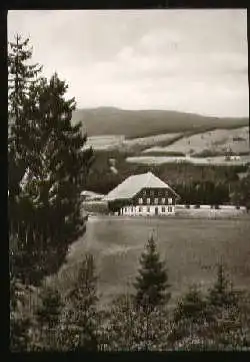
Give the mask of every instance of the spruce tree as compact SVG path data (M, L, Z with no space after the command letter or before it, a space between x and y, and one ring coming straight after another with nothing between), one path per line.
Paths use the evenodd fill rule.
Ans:
M29 283L38 284L44 276L56 272L64 261L69 245L85 232L85 224L81 212L81 206L80 193L84 184L92 158L92 150L82 150L86 140L86 136L82 136L80 122L72 127L71 122L72 112L75 108L75 99L66 100L64 97L68 87L66 83L58 78L55 73L50 80L42 79L38 85L33 86L33 91L30 96L34 98L33 105L29 110L28 117L32 120L34 145L29 157L29 163L22 181L19 204L22 211L21 218L22 226L19 230L19 245L22 253L18 263L19 271L21 278Z
M9 193L9 231L11 243L10 251L11 273L11 298L13 302L12 311L17 300L15 291L17 282L28 284L39 284L43 277L57 271L64 261L70 244L84 233L86 226L81 214L80 193L85 184L88 171L92 158L92 151L84 151L83 147L86 141L86 136L82 136L80 123L71 127L71 118L75 105L74 99L65 101L67 86L65 82L60 81L56 74L49 80L40 77L41 67L29 64L32 56L32 50L29 46L29 40L22 41L21 37L17 35L15 43L10 43L10 50L8 55L9 77L9 128L8 151L9 175L8 185ZM17 344L27 330L25 321L16 318L17 313L11 312L12 338L12 344Z
M167 273L164 267L164 263L160 261L160 256L156 249L156 245L152 235L148 241L146 245L146 250L142 254L140 259L140 263L139 274L136 278L136 282L134 284L136 291L135 299L137 305L142 307L144 309L150 309L150 310L156 306L161 305L166 299L165 293L166 289L169 285L167 284L168 278Z
M39 74L41 73L42 67L37 64L29 64L32 57L32 49L29 45L29 39L22 40L21 36L17 34L15 38L15 42L9 42L8 63L8 103L9 125L9 140L8 144L9 156L9 189L10 201L14 196L18 195L19 189L18 185L25 172L28 160L29 150L33 148L32 135L32 126L29 118L27 114L32 105L30 101L30 94L32 89L39 81Z
M206 303L202 296L202 295L198 289L194 286L192 286L188 291L181 299L178 303L176 308L175 309L174 314L174 318L175 322L186 319L197 321L201 316L202 318L205 316L206 308Z
M77 279L67 297L67 305L63 322L66 327L63 331L62 338L68 349L88 351L92 351L97 350L98 346L97 327L97 315L96 304L98 300L96 288L97 278L95 274L95 268L93 256L91 254L87 254L79 270Z
M217 268L217 278L213 286L209 291L208 297L208 301L211 306L218 307L224 307L236 305L237 303L236 293L230 287L228 279L226 277L224 268L223 264L220 263Z
M184 294L178 302L174 310L173 317L173 321L171 331L167 337L168 341L172 344L172 348L177 349L181 348L186 349L199 348L197 346L203 343L204 337L200 331L204 325L207 325L207 315L206 302L203 296L196 286L191 286L188 291Z
M8 199L9 225L9 233L11 238L15 245L14 252L10 253L10 257L14 267L16 257L21 254L20 241L20 230L22 222L22 217L25 210L21 207L19 197L21 189L20 184L25 172L29 158L30 151L33 147L32 129L28 114L31 106L30 97L32 87L36 85L39 80L39 75L41 71L41 67L37 64L33 65L29 64L32 56L32 49L29 45L29 39L22 40L21 35L16 35L15 42L9 42L8 63L8 86L9 84L8 101L9 131L8 144L8 164L9 168L8 177L8 185L9 195ZM12 270L16 272L16 267Z

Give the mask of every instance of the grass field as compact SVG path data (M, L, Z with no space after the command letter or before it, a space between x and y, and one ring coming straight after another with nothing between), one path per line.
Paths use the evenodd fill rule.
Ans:
M250 284L250 241L249 237L250 231L250 219L240 218L232 220L183 219L175 218L168 219L144 218L94 217L89 219L85 236L73 244L69 253L67 262L55 277L50 278L50 282L54 283L65 293L76 277L79 265L86 252L91 252L95 257L99 279L98 288L100 295L100 304L104 305L116 295L132 288L132 283L137 272L138 260L148 236L153 232L155 236L162 259L166 260L166 265L169 272L169 281L171 285L172 303L191 284L198 284L202 289L210 286L216 275L215 269L216 263L222 260L225 264L231 279L238 288L247 288Z
M93 147L94 150L115 150L123 152L136 152L142 150L147 147L157 144L162 145L160 144L164 143L168 144L182 136L182 133L167 133L165 134L161 134L153 136L146 137L142 137L130 139L125 139L125 135L105 135L88 137L85 148Z
M181 138L167 147L154 147L144 150L144 153L157 152L181 152L185 154L189 154L191 153L198 154L205 151L216 153L223 156L228 149L237 154L249 152L249 127L240 127L242 128L230 129L218 129L211 131L204 132L199 134L195 134L190 136Z
M226 161L224 156L208 157L196 157L174 156L145 156L131 157L127 157L126 161L129 163L136 163L140 164L149 165L155 164L155 165L175 163L186 163L205 166L207 165L224 166L244 166L250 163L250 155L242 155L239 160L234 160Z

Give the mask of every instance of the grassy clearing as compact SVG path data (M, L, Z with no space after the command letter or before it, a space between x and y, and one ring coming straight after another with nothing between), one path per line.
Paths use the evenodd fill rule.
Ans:
M159 156L153 155L155 156L149 155L151 156L145 156L127 157L126 161L129 163L135 163L139 164L150 165L154 164L157 165L174 163L191 164L205 166L209 165L220 166L245 166L250 163L250 155L246 155L242 156L239 160L233 160L227 161L224 156L208 157L194 157L172 156L162 156L164 155Z
M100 151L100 150L104 151L115 150L122 152L139 152L148 147L156 145L169 145L175 141L183 136L183 134L177 133L168 133L164 134L161 134L153 136L146 137L142 137L130 139L125 139L125 136L121 135L105 135L88 137L85 147L88 148L91 146L95 150Z
M199 154L205 151L208 153L219 155L225 155L225 152L230 149L232 152L237 154L242 153L249 152L249 127L240 127L242 128L230 129L223 129L209 130L209 131L180 138L170 145L166 147L159 147L159 146L147 149L143 153L154 152L180 152L184 154Z
M169 219L125 218L114 218L106 217L98 218L92 217L88 222L86 235L73 244L68 256L67 262L56 276L50 278L50 282L55 283L64 293L69 288L76 275L80 263L84 256L85 252L91 252L95 256L99 277L98 286L101 298L100 304L105 305L117 294L133 288L132 283L137 272L138 264L138 259L143 249L145 243L150 234L154 232L162 258L166 260L166 265L169 271L169 279L172 286L171 290L173 297L172 302L192 284L196 283L206 290L214 281L216 263L223 260L232 279L237 287L248 288L250 281L250 266L248 262L250 255L250 245L249 241L250 225L249 218L229 220L183 219L173 218Z

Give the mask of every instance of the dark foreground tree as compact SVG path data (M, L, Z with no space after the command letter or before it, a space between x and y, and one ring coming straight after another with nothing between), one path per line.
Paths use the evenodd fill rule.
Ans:
M22 190L19 195L18 232L18 256L16 260L16 269L19 276L27 283L39 284L43 277L57 271L64 261L69 245L85 232L85 223L81 211L80 193L85 182L92 157L92 150L82 150L87 138L82 136L80 123L72 127L71 122L72 111L76 108L74 99L64 100L68 85L55 74L49 82L45 79L41 81L39 87L30 95L34 97L33 107L30 111L29 117L34 123L33 137L34 141L33 150L29 158L29 165L21 184Z
M15 291L18 283L25 290L27 285L32 284L39 285L43 277L57 271L64 261L68 250L68 246L85 231L85 222L81 214L80 193L85 184L89 166L92 158L92 151L84 151L83 147L87 139L81 135L80 124L72 126L71 121L72 112L75 108L75 100L66 100L67 85L55 75L48 81L39 77L42 68L37 65L31 65L32 50L29 46L29 40L22 41L20 36L17 36L15 42L10 44L10 49L8 58L9 74L9 102L8 106L9 116L8 160L9 166L8 184L9 194L8 203L9 220L11 276L11 298L13 302L11 313L11 342L13 348L24 348L24 341L28 332L28 323L14 306L21 302Z
M32 124L28 114L29 110L32 105L30 97L31 91L34 86L38 84L42 67L37 64L29 64L32 56L32 49L29 45L29 39L22 40L21 35L16 35L14 42L9 42L8 63L8 101L9 135L8 149L9 151L9 193L10 197L9 200L13 202L15 197L19 192L19 183L25 172L28 161L30 151L33 147L32 130Z
M154 240L151 235L146 245L146 250L142 254L140 259L140 263L139 274L136 278L134 285L136 289L136 295L135 297L137 305L147 309L147 308L151 309L158 305L160 305L166 301L166 297L170 297L165 295L166 289L169 285L167 284L168 278L167 273L164 267L164 263L160 261L160 256L156 249L156 245Z
M97 278L95 274L95 268L93 256L89 253L86 257L79 270L77 279L69 293L66 299L66 305L61 323L62 328L61 335L62 348L67 350L88 351L93 351L98 349L98 338L97 334L98 324L98 316L96 308L96 304L98 300L96 289Z

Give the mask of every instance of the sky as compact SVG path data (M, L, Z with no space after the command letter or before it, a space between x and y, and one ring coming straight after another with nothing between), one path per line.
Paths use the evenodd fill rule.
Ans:
M33 61L42 64L45 77L49 77L56 71L60 77L69 84L67 97L76 97L77 108L116 107L124 109L161 109L195 113L223 117L249 117L247 21L247 10L242 9L224 10L57 10L49 11L17 10L8 12L8 40L11 41L16 33L30 38L30 43L33 47Z

